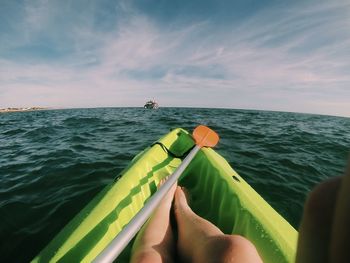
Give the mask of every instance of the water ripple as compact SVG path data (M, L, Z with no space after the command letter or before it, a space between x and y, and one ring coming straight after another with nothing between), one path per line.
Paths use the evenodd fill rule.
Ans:
M81 109L59 110L4 114L0 114L0 220L0 238L7 243L0 247L1 258L7 262L26 262L33 258L46 243L98 192L121 172L135 155L171 129L179 127L191 130L198 124L208 125L216 130L222 138L216 150L224 156L235 169L276 209L294 226L298 227L306 194L314 185L322 180L342 173L350 146L350 118L288 113L237 110L215 109L163 108L156 111L150 111L139 108L105 108L103 109Z

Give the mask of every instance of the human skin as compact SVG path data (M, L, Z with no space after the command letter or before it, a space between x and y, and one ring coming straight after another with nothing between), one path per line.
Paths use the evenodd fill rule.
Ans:
M162 201L160 205L156 210L138 235L133 247L131 263L146 263L175 262L177 258L183 262L244 262L249 263L262 262L255 247L250 241L243 237L238 235L226 235L218 228L210 222L200 217L194 213L188 204L186 196L182 188L175 185L170 190ZM176 220L178 232L177 247L174 241L170 220L170 214L173 197L174 199L174 212Z
M296 261L298 263L309 262L307 263L350 262L350 251L349 247L350 241L350 160L347 169L344 175L339 177L335 177L323 182L316 186L314 190L310 193L305 204L303 216L300 228Z

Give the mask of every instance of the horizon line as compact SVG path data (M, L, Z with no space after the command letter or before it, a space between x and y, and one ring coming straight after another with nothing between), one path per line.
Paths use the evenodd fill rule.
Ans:
M269 109L247 108L236 108L222 107L188 106L160 106L157 110L161 109L162 108L168 108L201 109L216 109L221 110L219 109L225 110L252 111L275 112L283 113L302 114L308 115L325 116L331 117L350 118L350 116L338 115L333 115L324 113L302 112L297 111L275 110ZM0 108L0 110L10 108L41 108L37 111L54 110L60 110L81 109L92 109L115 108L143 108L143 106L99 106L77 107L73 106L63 107L51 107L35 106L32 106L28 107L10 107Z

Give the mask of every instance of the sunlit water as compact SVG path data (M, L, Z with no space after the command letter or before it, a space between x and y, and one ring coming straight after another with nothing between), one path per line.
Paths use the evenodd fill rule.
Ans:
M75 214L81 210L102 188L112 181L136 154L173 128L181 127L191 131L198 124L205 124L217 131L221 138L217 151L226 158L236 171L281 214L297 229L300 221L303 203L307 193L315 184L327 178L342 174L350 148L350 119L346 118L290 113L236 110L214 109L164 108L156 110L147 110L140 108L107 108L103 109L87 109L57 110L0 114L0 121L0 253L2 262L23 262L31 260Z

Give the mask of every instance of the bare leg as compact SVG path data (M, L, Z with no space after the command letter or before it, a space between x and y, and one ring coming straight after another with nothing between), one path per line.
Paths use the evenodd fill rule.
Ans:
M305 205L302 222L300 227L296 262L300 263L327 262L349 262L350 254L349 246L350 238L350 209L350 161L349 159L348 168L344 176L330 179L320 184L310 193Z
M131 261L133 263L144 263L148 262L152 263L169 262L173 262L175 246L170 223L170 211L175 190L176 190L176 185L174 185L163 199L146 224L143 226L138 235L133 246ZM160 184L160 185L166 181L162 180Z
M242 236L234 235L225 235L221 230L211 223L195 214L188 205L186 197L183 191L179 186L175 193L175 214L178 226L178 254L183 262L244 262L248 263L262 262L262 261L253 244Z
M329 262L330 252L329 248L331 239L333 221L337 198L341 184L341 177L335 177L320 184L310 193L304 207L304 211L299 233L298 247L297 251L296 262L301 263L324 263Z

